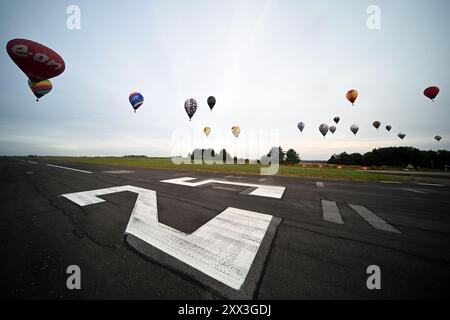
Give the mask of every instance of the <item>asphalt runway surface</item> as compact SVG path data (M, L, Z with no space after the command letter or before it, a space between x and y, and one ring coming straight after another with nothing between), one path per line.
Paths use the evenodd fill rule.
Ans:
M1 297L8 299L379 299L441 299L450 297L450 183L411 182L405 183L370 182L255 175L223 174L54 162L44 162L26 158L0 158L1 200L0 228L1 280ZM66 283L70 275L66 272L69 265L79 266L81 273L81 290L68 290ZM367 286L367 268L373 265L379 266L381 289L369 290Z

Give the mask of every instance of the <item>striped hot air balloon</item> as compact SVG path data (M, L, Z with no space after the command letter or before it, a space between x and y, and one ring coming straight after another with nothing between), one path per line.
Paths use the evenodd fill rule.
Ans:
M36 101L39 101L39 99L47 94L51 91L53 87L51 82L50 80L34 81L33 81L29 79L28 84L33 93L36 97Z
M129 97L129 101L132 106L134 110L134 113L140 107L141 107L144 102L144 98L143 95L138 92L132 92Z

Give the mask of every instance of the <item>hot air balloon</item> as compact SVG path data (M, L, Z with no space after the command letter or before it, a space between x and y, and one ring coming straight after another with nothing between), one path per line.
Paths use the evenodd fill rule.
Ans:
M299 122L297 125L298 129L302 132L305 126L306 125L302 122Z
M210 96L209 98L208 96L207 103L209 106L211 110L211 112L216 103L216 100L214 96Z
M392 128L392 126L391 125L387 125L386 128L387 131L389 132Z
M141 107L144 102L144 97L138 92L134 92L129 95L129 101L132 106L134 110L134 113L140 107Z
M189 118L191 121L191 119L195 113L197 109L197 105L198 107L196 100L191 98L192 99L187 99L185 102L184 107Z
M353 124L350 128L351 132L355 135L357 134L359 130L359 126L355 124Z
M39 101L39 97L40 98L47 94L51 91L53 87L51 82L50 80L34 81L33 81L29 79L28 84L33 93L36 97L36 101Z
M379 121L374 121L373 124L374 127L378 130L381 125L381 122Z
M13 39L8 42L6 48L9 55L15 63L26 75L29 79L35 82L51 79L61 74L65 69L65 63L61 56L49 48L43 45L33 41L24 39Z
M319 130L320 132L323 136L325 139L325 137L328 132L329 128L327 124L323 123L319 126Z
M435 136L435 141L436 139L439 143L442 138L441 136Z
M353 106L358 96L358 91L354 89L347 91L346 97L352 104Z
M233 126L231 129L233 135L237 138L239 136L240 132L241 131L239 126Z
M398 136L402 141L406 136L406 134L400 132L399 134L398 132Z
M340 117L336 117L333 119L336 124L338 124L340 120Z
M435 101L434 100L438 94L440 90L439 88L435 86L431 86L431 87L426 88L423 93L424 95L433 101Z
M205 127L203 130L205 135L208 137L211 131L210 127Z
M330 128L329 129L332 134L334 134L337 128L335 127L337 126L330 126Z

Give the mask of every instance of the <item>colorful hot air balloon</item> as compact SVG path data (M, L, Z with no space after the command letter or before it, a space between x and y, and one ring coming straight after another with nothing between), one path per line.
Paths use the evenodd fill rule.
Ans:
M241 131L241 130L239 126L233 126L231 129L233 135L237 138L239 135Z
M141 107L144 102L144 97L138 92L132 92L129 97L129 101L131 104L134 110L134 113L140 107Z
M191 122L191 119L195 113L197 109L197 105L198 107L196 100L191 98L186 100L184 106L186 112L189 117L189 118Z
M305 126L306 125L302 122L299 122L297 125L298 129L302 132Z
M65 69L65 63L61 56L49 48L43 45L33 41L24 39L13 39L8 42L6 48L9 55L15 63L27 76L31 80L36 82L53 78L61 74Z
M333 119L336 124L338 124L340 120L340 117L336 117Z
M325 137L328 132L329 128L327 124L323 123L319 126L319 130L320 132L323 136L325 139Z
M36 101L39 101L39 99L47 94L51 91L53 87L51 81L49 80L37 81L33 81L29 79L28 84L33 93L36 97Z
M353 124L350 128L351 132L355 135L357 134L359 130L359 126L355 124Z
M347 91L346 97L352 104L353 106L358 96L358 91L354 89Z
M392 129L392 126L390 125L388 125L385 127L388 132Z
M441 136L435 136L435 141L436 139L439 143L442 138Z
M434 100L440 91L440 89L439 88L435 86L431 86L431 87L426 88L423 93L424 95L433 101L435 101Z
M398 136L402 141L406 136L406 134L400 132L399 134L398 132Z
M209 98L208 96L207 103L211 110L211 112L216 103L216 100L214 96L210 96Z
M373 124L374 127L378 130L381 125L381 122L379 121L374 121Z
M211 131L210 127L205 127L203 130L205 135L208 137Z
M330 126L329 131L330 129L330 132L334 135L335 132L337 128L335 127L337 126Z

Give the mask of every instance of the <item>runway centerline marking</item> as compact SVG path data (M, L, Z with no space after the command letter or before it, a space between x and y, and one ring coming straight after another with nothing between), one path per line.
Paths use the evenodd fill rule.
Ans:
M324 183L319 181L317 182L316 183L316 187L321 188L325 187L324 186Z
M274 198L281 199L285 191L286 187L265 185L248 183L228 181L223 180L211 179L204 180L196 182L188 182L196 178L187 177L178 178L165 180L161 180L160 182L180 185L192 187L196 187L211 183L242 186L251 187L257 188L255 190L249 193L249 195Z
M156 191L127 185L122 186L60 195L81 206L101 203L106 201L97 196L119 192L128 191L139 193L126 229L125 234L132 234L151 245L232 288L239 290L244 282L272 219L271 215L229 207L192 233L187 234L159 222L158 218L157 197Z
M136 171L122 170L110 170L108 171L102 171L102 173L117 174L121 174L132 173Z
M425 186L432 186L443 187L446 185L442 184L428 183L418 183L418 185Z
M28 163L33 164L37 164L39 163L34 161L28 160Z
M426 192L420 190L409 188L403 188L403 190L413 192L415 193L426 194Z
M344 222L340 213L339 209L335 201L322 200L322 207L323 219L329 222L340 224L344 224Z
M368 223L373 227L376 229L394 233L401 233L401 232L379 217L368 209L363 206L359 205L349 204L350 207Z
M47 166L59 168L69 170L85 173L87 173L91 174L93 172L78 169L67 167L55 165L49 164L47 164Z
M380 183L395 184L401 184L401 182L395 181L380 181Z

